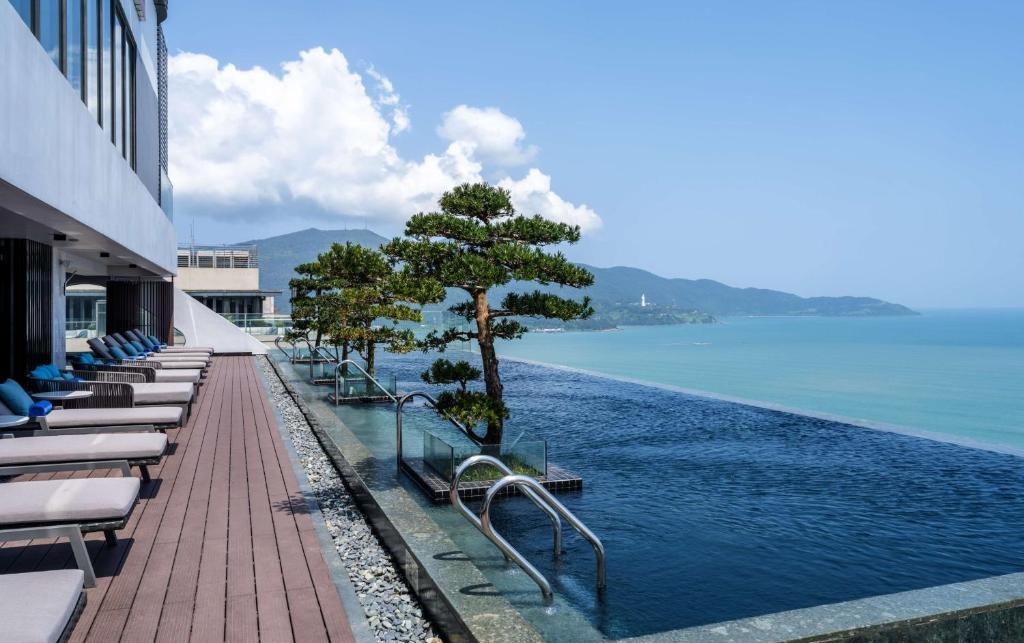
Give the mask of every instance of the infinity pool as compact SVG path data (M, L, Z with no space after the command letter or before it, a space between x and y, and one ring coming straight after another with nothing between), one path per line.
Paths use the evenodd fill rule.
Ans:
M525 430L548 439L551 461L584 476L584 491L561 499L604 540L608 562L608 589L598 598L594 589L594 557L589 545L567 532L563 559L555 564L550 555L550 526L532 504L517 498L501 501L495 511L495 526L551 579L557 594L609 639L621 638L1017 572L1024 564L1024 458L678 393L653 387L506 360L502 365L512 417L507 426L507 436ZM393 443L393 407L341 407L338 415L357 433ZM424 389L418 378L432 356L386 356L378 371L397 374L402 390ZM532 622L544 620L551 611L537 608L539 593L509 597L522 605ZM465 525L450 507L433 508L439 524L464 533ZM510 570L498 563L481 567L499 589ZM427 411L413 411L414 425L435 422ZM550 635L542 621L536 627Z

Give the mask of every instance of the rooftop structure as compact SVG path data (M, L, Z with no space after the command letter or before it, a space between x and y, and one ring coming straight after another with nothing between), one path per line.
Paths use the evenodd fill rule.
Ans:
M258 315L274 313L274 296L282 294L278 291L262 290L259 285L259 265L257 248L253 246L199 246L192 244L178 247L177 254L178 276L176 282L178 287L212 310L221 314Z

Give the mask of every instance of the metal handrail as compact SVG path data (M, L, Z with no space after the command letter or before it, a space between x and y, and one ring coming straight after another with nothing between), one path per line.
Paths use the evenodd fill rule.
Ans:
M513 471L499 459L492 456L480 454L468 458L459 465L453 477L449 493L449 498L451 502L461 514L479 530L486 535L481 521L463 501L458 491L462 476L472 467L482 464L493 466L507 476L513 475ZM523 494L548 515L553 527L553 551L555 559L560 557L562 548L562 525L558 514L530 489L522 489ZM520 563L525 560L522 556L512 557L503 549L506 557Z
M540 496L546 504L563 518L585 539L591 544L595 552L597 568L597 586L599 590L605 588L606 584L605 550L599 538L581 521L536 480L526 475L511 474L504 477L488 489L482 506L480 519L483 532L503 550L502 544L515 551L492 527L489 514L491 505L495 497L507 486L514 486L524 491L528 489Z
M419 391L415 391L405 395L398 400L396 407L396 447L397 473L401 476L402 462L402 419L403 407L407 401L416 397L420 397L427 401L433 409L437 409L437 400L425 392ZM473 436L469 429L446 413L441 412L442 416L468 436Z
M291 363L294 363L294 351L296 350L297 346L291 341L277 335L274 340L274 344L276 348L282 352ZM285 341L292 346L292 352L290 355L288 351L281 347L281 341Z
M397 403L399 402L398 398L389 391L375 378L371 375L357 363L352 360L347 359L338 363L335 372L335 405L338 406L340 397L340 378L342 375L342 366L349 365L353 366L372 382L392 400Z

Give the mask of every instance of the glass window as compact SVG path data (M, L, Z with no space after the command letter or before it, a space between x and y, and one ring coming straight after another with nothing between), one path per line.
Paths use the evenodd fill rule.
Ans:
M33 0L11 0L13 6L28 27L32 30L32 18Z
M131 168L136 169L135 149L135 68L136 49L129 36L129 32L125 29L125 144L126 158Z
M61 17L63 0L38 0L38 38L44 49L58 67L62 69L62 38Z
M123 119L124 94L123 87L124 74L123 69L123 34L122 27L119 17L115 15L113 23L113 31L111 63L113 72L112 79L112 92L110 93L112 100L113 143L120 152L124 152Z
M101 31L101 46L100 57L102 124L109 134L112 142L114 141L114 120L113 95L114 81L113 50L111 0L99 0L98 5L100 12L99 18Z
M66 64L66 75L72 87L84 97L83 90L83 61L82 54L83 32L83 21L82 8L83 0L66 0L65 18Z
M86 64L86 103L90 111L98 122L102 123L101 106L102 87L100 82L101 72L102 45L100 38L100 21L102 0L85 0Z

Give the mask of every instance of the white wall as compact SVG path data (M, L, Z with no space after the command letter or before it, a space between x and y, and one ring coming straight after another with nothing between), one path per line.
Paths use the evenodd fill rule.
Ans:
M176 236L171 222L95 121L75 91L46 54L9 2L0 0L0 178L85 226L128 249L138 257L138 264L166 277L176 272ZM155 9L147 17L155 32ZM129 4L127 15L135 16L134 6ZM33 211L18 212L31 219ZM146 10L153 9L149 0Z

